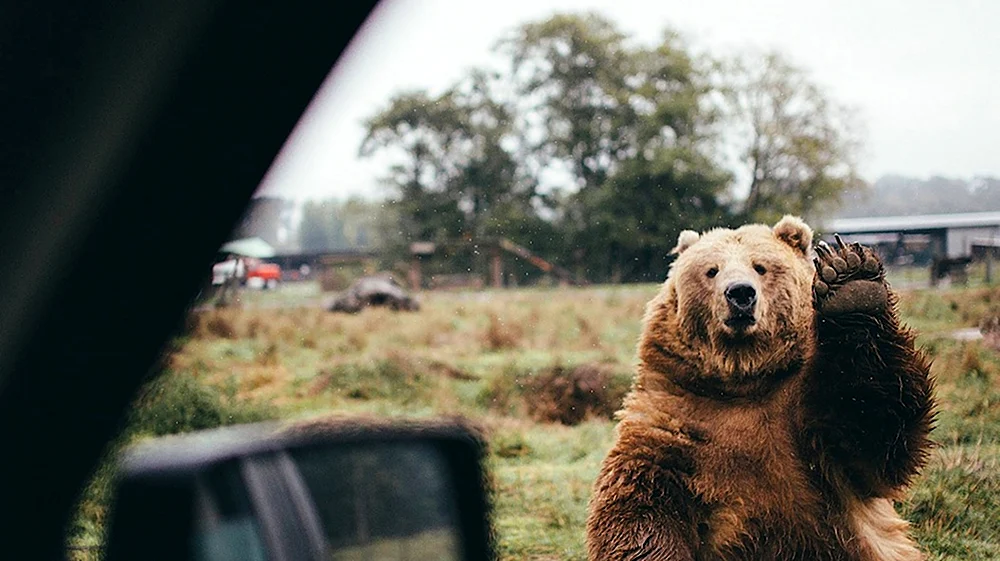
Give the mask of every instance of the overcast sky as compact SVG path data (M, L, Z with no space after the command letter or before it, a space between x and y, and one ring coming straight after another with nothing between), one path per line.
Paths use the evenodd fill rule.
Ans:
M865 0L810 1L794 0L659 0L655 1L511 0L496 2L457 0L383 0L326 82L262 184L260 193L300 199L361 195L376 199L386 194L376 181L384 172L379 163L358 159L358 148L364 135L362 121L386 106L390 97L401 90L424 89L440 94L473 67L491 64L491 48L498 38L520 23L545 18L556 12L595 10L617 22L622 30L641 42L654 43L666 26L680 31L695 49L721 55L745 49L777 49L806 71L836 100L858 108L867 133L862 172L870 181L888 172L921 177L939 175L967 178L977 175L1000 175L1000 1Z

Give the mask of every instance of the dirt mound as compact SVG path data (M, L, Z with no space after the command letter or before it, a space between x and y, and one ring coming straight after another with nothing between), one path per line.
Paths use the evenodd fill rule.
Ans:
M1000 351L1000 315L992 314L983 319L980 323L979 327L983 337L983 344L987 347L995 351Z
M555 366L533 377L526 383L524 396L528 414L537 421L548 422L557 422L567 425L576 425L590 417L612 418L615 412L621 407L622 401L629 388L631 376L618 374L610 366L598 364L584 364L571 368Z

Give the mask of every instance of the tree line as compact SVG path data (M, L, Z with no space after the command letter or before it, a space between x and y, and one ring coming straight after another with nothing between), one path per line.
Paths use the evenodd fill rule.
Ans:
M845 194L864 188L855 166L859 144L852 112L836 104L806 73L775 52L721 59L694 52L679 34L666 30L655 45L640 45L603 15L565 13L517 27L498 41L495 48L502 63L491 69L474 69L440 95L421 90L399 93L365 122L367 133L359 154L389 162L382 181L389 191L381 241L388 254L403 258L411 241L432 241L452 248L504 236L592 282L662 280L679 231L775 219L786 211L813 218L834 209ZM476 252L454 249L445 266L471 268L476 264Z

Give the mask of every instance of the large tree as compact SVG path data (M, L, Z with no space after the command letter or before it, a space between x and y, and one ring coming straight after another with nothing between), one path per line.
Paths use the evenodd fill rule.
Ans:
M578 237L579 243L586 251L586 277L598 280L609 280L613 282L660 281L666 276L670 250L674 247L678 235L682 229L706 229L727 223L728 210L721 202L721 196L728 185L728 176L702 154L689 148L675 147L655 150L652 154L624 162L617 173L604 184L587 192L582 198L590 220L588 226Z
M775 52L760 56L743 56L721 64L721 87L730 121L731 138L735 138L743 175L749 178L749 187L740 209L743 219L770 221L787 212L814 218L820 213L834 209L845 194L866 187L857 170L858 140L854 112L833 102L807 74Z
M645 278L653 267L660 273L665 255L652 257L665 243L657 234L679 231L687 218L684 203L708 197L715 201L726 184L710 153L712 125L716 116L707 100L712 88L705 63L693 56L677 34L667 31L654 46L633 45L611 21L594 14L583 15L561 14L544 21L523 25L499 44L500 51L508 55L521 110L535 119L526 119L527 132L522 137L535 139L529 147L535 159L546 165L569 170L573 180L572 194L563 198L560 208L563 230L578 259L577 270L594 280ZM639 239L655 243L639 251L636 244ZM704 179L703 184L691 181L696 177Z
M498 44L498 50L510 58L511 81L519 98L515 103L527 116L525 137L535 139L530 148L545 162L559 161L572 171L577 187L583 190L601 185L613 174L621 162L632 159L651 149L693 142L707 132L705 125L713 118L702 98L711 91L711 85L699 67L702 63L691 55L678 34L666 31L659 43L650 48L632 45L612 21L596 14L558 14L545 21L524 24Z
M525 126L530 129L528 137L534 139L530 149L546 165L557 159L565 162L572 172L578 188L585 189L602 184L631 143L629 123L634 123L625 77L630 74L634 65L633 55L625 45L626 36L610 21L596 14L580 15L560 14L543 21L525 24L497 44L498 51L509 58L512 83L526 117Z
M393 163L386 181L393 191L395 201L399 205L407 236L416 239L432 240L483 235L492 215L510 211L507 207L527 205L534 193L534 182L521 172L512 152L513 140L512 118L507 107L496 101L490 92L490 78L484 73L474 73L471 77L439 96L431 97L424 92L411 92L394 97L388 107L366 122L368 133L360 151L364 157L383 151Z

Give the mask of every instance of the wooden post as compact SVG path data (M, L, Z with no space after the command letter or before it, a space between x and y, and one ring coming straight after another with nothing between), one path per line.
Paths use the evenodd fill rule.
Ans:
M931 234L930 245L930 249L932 257L932 264L930 272L930 286L934 287L938 286L940 280L944 277L947 272L947 268L946 264L947 258L947 230L942 230Z
M409 271L409 283L412 291L416 292L420 290L422 282L421 265L421 257L418 255L413 255L411 259L411 263Z
M493 246L491 253L491 268L492 286L495 288L503 288L503 269L499 246Z
M992 274L993 264L992 247L987 247L985 253L985 277L984 281L986 285L992 285Z
M419 291L422 286L421 259L425 256L432 256L436 248L435 243L423 241L424 242L414 242L410 244L411 260L411 264L409 272L409 283L413 291Z

